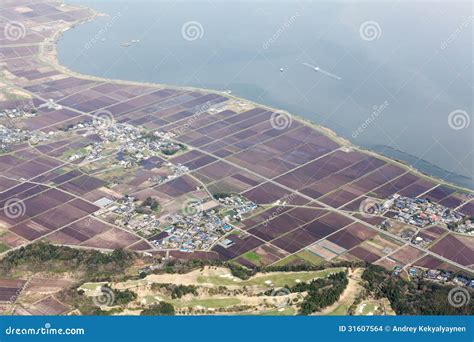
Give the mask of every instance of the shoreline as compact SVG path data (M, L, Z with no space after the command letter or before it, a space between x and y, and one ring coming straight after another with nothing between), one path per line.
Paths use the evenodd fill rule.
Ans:
M39 43L39 59L43 62L62 73L84 79L121 84L136 85L144 85L156 87L164 87L173 89L199 91L216 94L235 100L241 100L274 112L287 112L283 110L259 103L230 94L224 93L215 89L201 88L189 86L178 86L159 83L130 81L131 80L109 79L92 75L84 74L74 71L59 63L57 55L57 47L59 39L63 36L64 32L77 26L94 20L100 16L110 16L109 14L96 12L93 8L79 4L68 4L64 0L60 0L63 4L87 10L91 13L91 17L73 22L67 29L61 30L57 30L52 38ZM419 170L402 160L391 158L372 150L357 145L345 138L337 135L334 131L327 127L321 126L309 119L290 113L288 113L292 119L297 121L316 130L341 146L372 156L396 165L425 179L428 179L463 192L472 193L474 190L434 176ZM457 176L469 178L467 176L459 175ZM444 172L450 172L441 168ZM404 153L408 152L400 151Z

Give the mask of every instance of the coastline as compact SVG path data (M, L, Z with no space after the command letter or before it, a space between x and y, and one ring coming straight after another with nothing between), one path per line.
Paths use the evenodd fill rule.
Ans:
M163 87L182 90L199 91L216 94L235 100L242 100L252 104L274 112L282 112L282 110L230 94L225 94L221 91L213 89L193 87L191 86L178 86L166 84L147 82L143 82L115 79L109 79L92 75L78 73L59 63L57 56L57 45L59 40L66 31L80 25L94 20L100 16L109 16L105 13L100 13L88 6L77 4L69 4L62 0L61 2L67 6L71 5L75 7L87 10L91 13L91 16L74 22L69 25L67 29L61 30L57 30L51 39L39 44L39 53L38 58L43 62L62 73L85 79L104 82L111 82L119 84L134 85L143 85L155 87ZM372 150L357 145L345 138L337 135L334 131L329 128L320 125L310 120L294 114L290 113L292 119L297 121L316 130L341 146L356 151L372 156L393 164L415 174L424 179L430 180L450 187L463 192L472 193L474 190L437 177L421 171L401 160L395 158L391 158Z

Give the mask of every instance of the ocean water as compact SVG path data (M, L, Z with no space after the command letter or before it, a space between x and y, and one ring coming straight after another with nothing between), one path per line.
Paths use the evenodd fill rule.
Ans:
M75 71L108 78L217 89L229 89L235 95L285 110L327 127L356 144L404 161L424 172L474 190L473 174L474 158L473 86L472 29L473 22L471 4L450 2L433 3L389 2L294 2L162 1L96 2L68 1L91 7L108 15L75 27L64 34L58 45L58 58L60 63ZM304 62L338 76L341 80L311 69Z

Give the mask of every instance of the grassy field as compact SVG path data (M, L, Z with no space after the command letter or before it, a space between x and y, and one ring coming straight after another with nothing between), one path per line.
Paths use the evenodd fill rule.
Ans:
M344 268L329 268L321 271L301 272L285 272L271 273L253 277L246 281L238 280L234 281L233 279L227 277L213 276L209 277L201 276L198 277L198 283L210 283L219 286L227 286L231 285L238 286L251 286L255 285L264 286L276 286L280 287L286 285L295 285L298 281L305 282L317 278L325 277L332 273L344 271Z
M248 260L256 265L260 265L261 263L260 256L254 252L253 251L249 251L243 255L243 259L244 258Z
M291 307L287 307L280 311L278 310L272 310L259 312L258 315L265 316L279 316L294 315L296 314L296 310L295 309Z
M314 265L320 265L324 263L325 261L324 259L311 252L307 250L304 250L297 253L296 256Z
M151 295L146 295L148 296L143 297L144 300L147 305L152 304L158 301L158 300L155 296Z
M276 266L285 266L292 262L296 260L300 260L301 259L294 255L290 255L280 260L273 265Z
M80 289L94 291L98 289L101 286L107 284L107 282L95 282L93 283L85 283L78 288Z
M187 300L177 299L171 299L165 296L161 295L153 296L154 295L149 295L144 297L145 301L147 305L152 304L161 300L173 304L176 308L191 307L196 307L198 306L208 308L221 308L240 304L242 302L236 298L203 298Z
M6 245L7 244L0 243L0 253L2 253L10 249L11 248Z
M367 315L372 314L374 313L376 308L374 304L368 303L362 309L361 315Z
M340 304L335 310L328 314L331 315L347 315L347 311L349 307L346 305L344 304Z
M203 299L194 299L187 301L174 300L170 302L177 307L195 307L199 306L207 308L221 308L240 304L242 302L236 298L205 298Z

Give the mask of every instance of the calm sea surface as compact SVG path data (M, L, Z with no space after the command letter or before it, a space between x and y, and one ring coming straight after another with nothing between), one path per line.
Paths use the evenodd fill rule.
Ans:
M473 105L472 10L469 3L441 3L377 2L358 4L354 2L178 2L157 1L139 2L94 2L70 1L88 6L108 15L69 30L59 42L58 55L60 63L78 72L117 79L231 90L235 95L285 110L327 127L356 144L404 161L427 173L473 189L474 139ZM339 76L340 80L313 70L302 63L307 63Z

